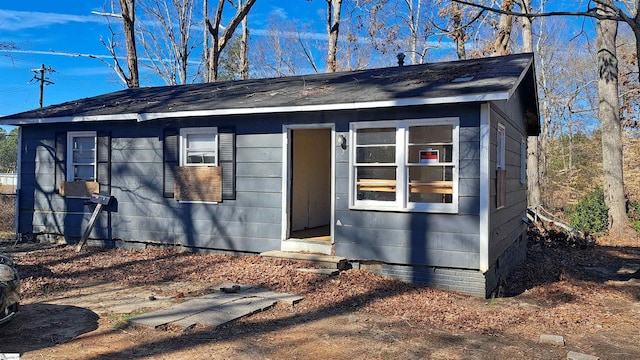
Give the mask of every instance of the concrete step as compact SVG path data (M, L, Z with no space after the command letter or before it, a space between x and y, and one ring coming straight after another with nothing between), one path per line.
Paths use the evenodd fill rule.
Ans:
M305 261L313 263L328 269L333 269L344 270L347 265L347 259L343 257L319 254L283 251L268 251L260 254L260 256L264 257L281 259Z

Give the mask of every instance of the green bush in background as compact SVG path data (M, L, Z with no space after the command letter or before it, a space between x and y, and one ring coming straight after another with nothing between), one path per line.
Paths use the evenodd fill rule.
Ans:
M574 227L581 231L587 231L593 234L601 234L606 232L608 228L608 209L604 201L604 194L602 189L596 189L582 197L577 204L569 209L567 216Z
M632 226L636 232L640 233L640 203L636 201L630 201L627 205L627 212L629 219L630 222Z

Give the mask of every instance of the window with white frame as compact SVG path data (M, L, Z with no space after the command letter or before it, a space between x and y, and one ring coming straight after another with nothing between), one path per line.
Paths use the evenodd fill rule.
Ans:
M506 159L506 129L504 125L499 122L497 127L496 164L496 208L503 208L506 204L507 182Z
M506 143L505 126L501 124L498 124L497 131L497 151L496 168L499 170L505 170L505 156L506 150L505 145Z
M218 148L218 133L216 127L203 127L199 128L184 128L180 129L180 166L217 166L218 162L217 150Z
M439 118L435 119L404 120L372 122L359 122L351 124L352 151L351 156L351 207L356 208L383 210L451 212L457 212L458 154L458 136L459 120L455 118Z
M84 131L80 132L67 132L67 182L80 181L96 181L97 145L97 137L95 131Z

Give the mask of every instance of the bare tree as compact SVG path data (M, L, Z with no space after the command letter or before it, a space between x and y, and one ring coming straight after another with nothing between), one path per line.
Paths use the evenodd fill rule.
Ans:
M602 150L604 177L604 186L605 202L609 209L609 231L615 236L636 236L630 227L626 211L626 203L624 187L622 136L619 111L618 64L616 45L618 22L622 21L628 24L634 33L636 40L636 53L640 47L640 18L637 4L625 1L628 10L635 12L633 16L627 14L611 0L594 0L595 7L582 12L572 12L560 11L534 14L524 13L518 13L471 3L463 0L452 0L457 2L495 12L528 17L557 16L587 16L596 18L596 37L598 78L598 99L599 117L602 128Z
M124 30L126 42L127 56L127 61L129 73L127 77L122 70L119 64L117 66L121 71L128 87L133 88L139 87L139 78L135 31L135 21L136 17L135 8L135 0L120 0ZM114 59L117 65L117 59L115 56Z
M261 65L255 69L259 77L278 77L308 73L312 72L316 73L320 71L313 54L318 52L321 46L320 41L314 38L313 32L309 25L275 16L271 16L263 33L252 45L251 60Z
M506 55L511 52L510 48L510 44L511 34L513 22L513 15L506 13L502 13L500 16L498 26L498 33L495 40L493 48L493 55ZM501 6L502 10L509 12L513 10L514 0L503 0Z
M248 16L245 16L242 21L242 32L240 38L240 57L239 61L240 65L240 78L244 80L249 79L249 50L248 43L249 39ZM242 6L243 0L237 0L237 3L235 7L238 11Z
M327 65L326 72L335 72L337 69L337 53L339 33L339 29L341 12L342 0L326 0L327 4L327 22L328 42Z
M483 11L477 11L469 7L463 8L456 2L439 0L438 4L440 8L435 18L445 19L447 24L439 25L436 20L431 20L432 26L446 36L453 40L455 44L456 55L458 59L466 59L468 55L466 49L466 44L469 39L468 30L483 16Z
M139 3L147 18L145 22L139 26L139 34L142 46L148 59L148 66L155 72L169 85L184 84L194 80L198 74L193 74L189 81L189 61L192 51L201 44L193 41L191 34L194 4L194 0L144 0Z
M93 12L94 14L106 17L110 37L107 39L100 37L101 42L109 52L113 63L109 63L103 58L91 55L87 56L96 59L100 61L112 69L116 75L127 87L132 88L139 86L139 78L135 31L135 4L134 0L120 0L121 10L121 14L115 14L113 8L113 4L110 12ZM120 57L117 38L121 35L114 30L110 20L113 17L122 20L125 34L125 44L126 50L129 75L123 68L120 62Z
M596 38L598 72L599 116L602 127L602 149L604 177L604 186L605 202L609 209L609 230L615 236L630 236L632 233L626 213L626 200L624 195L622 137L619 108L618 79L618 64L616 42L618 24L617 20L603 19L598 19L596 23L597 40ZM599 0L596 5L598 14L607 15L616 15L612 12L613 0Z
M218 69L220 58L220 53L224 50L236 29L247 15L252 6L254 5L256 0L247 0L236 10L236 14L227 24L223 29L222 35L219 30L222 28L222 18L225 0L219 0L217 6L213 25L207 16L205 16L207 28L212 38L212 42L208 50L210 52L207 56L208 61L205 76L205 81L210 82L217 81L218 77ZM208 12L207 8L204 12Z
M546 146L541 150L538 136L529 136L527 140L527 180L528 206L535 209L542 204L541 187L542 179L544 179L544 175L540 170L540 154L546 154ZM526 17L521 18L522 25L523 49L524 52L534 52L533 45L533 29L532 18ZM525 13L530 13L530 0L522 0L519 4L522 12ZM543 121L548 121L551 119L545 116ZM543 167L544 171L546 172L546 167Z

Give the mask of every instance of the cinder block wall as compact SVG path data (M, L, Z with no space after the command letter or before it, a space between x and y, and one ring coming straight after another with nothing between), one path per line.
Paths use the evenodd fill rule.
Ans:
M500 286L505 285L508 275L519 265L526 259L527 251L527 240L526 235L522 234L501 254L485 275L486 279L486 288L487 290L485 296L489 297L493 295L500 295Z
M420 266L386 264L366 265L362 264L359 268L368 269L383 276L394 278L414 284L449 290L465 294L482 297L486 296L484 275L479 270L443 268Z
M418 285L424 285L479 297L488 298L499 294L499 287L504 284L509 274L526 259L527 245L526 237L522 235L505 250L487 272L483 273L477 270L405 265L378 263L372 264L352 262L352 265L356 268L366 269L383 276L397 279Z

